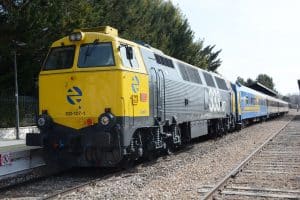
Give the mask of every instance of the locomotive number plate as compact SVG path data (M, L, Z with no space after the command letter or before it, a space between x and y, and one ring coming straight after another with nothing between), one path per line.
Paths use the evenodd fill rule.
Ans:
M68 116L85 116L85 111L77 111L73 112L66 112L65 115Z

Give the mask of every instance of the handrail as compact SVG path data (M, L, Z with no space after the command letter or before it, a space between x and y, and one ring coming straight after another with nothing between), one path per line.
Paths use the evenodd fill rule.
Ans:
M160 82L158 76L157 70L153 67L151 67L151 71L152 69L155 73L156 79L156 105L157 103L156 107L157 111L156 116L157 114L156 118L158 115L159 111L158 107L159 97L159 91L158 82L160 85Z
M159 73L160 71L163 77L163 99L164 107L163 105L164 113L164 120L166 120L166 97L165 99L166 95L166 91L165 78L164 72L160 69L158 71Z

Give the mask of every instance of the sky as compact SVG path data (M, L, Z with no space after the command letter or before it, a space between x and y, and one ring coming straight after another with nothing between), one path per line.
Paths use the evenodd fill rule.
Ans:
M222 49L220 56L223 64L218 68L218 72L225 76L228 80L235 81L238 75L245 79L250 78L255 79L257 75L263 73L272 77L277 91L284 95L294 93L299 94L299 89L296 81L300 78L300 0L172 0L172 2L180 8L183 14L188 20L192 29L195 33L195 39L204 39L206 45L216 45L215 50Z

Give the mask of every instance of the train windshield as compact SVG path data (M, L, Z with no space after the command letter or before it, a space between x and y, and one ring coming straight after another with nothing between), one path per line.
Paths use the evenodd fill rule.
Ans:
M52 70L67 69L72 67L74 58L75 46L66 46L62 47L57 47L51 48L50 52L48 55L44 64L43 70Z
M97 67L114 66L115 64L113 53L112 43L108 42L107 43L103 43L93 42L95 43L81 45L80 50L78 62L78 67L80 68Z

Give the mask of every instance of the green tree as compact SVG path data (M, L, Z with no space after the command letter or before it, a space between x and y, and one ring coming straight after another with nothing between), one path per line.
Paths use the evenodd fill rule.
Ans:
M287 102L290 102L290 100L291 102L290 97L286 96L283 96L282 99L283 100Z
M120 1L116 0L112 0L107 3L100 1L95 6L98 11L100 7L106 10L119 10L119 12L104 12L99 15L99 25L108 24L119 29L120 36L132 40L140 40L145 42L169 55L199 67L212 71L216 71L221 64L221 60L218 58L220 50L214 52L215 45L204 47L203 40L198 40L194 43L194 33L191 29L187 20L183 16L178 8L175 7L170 1L154 0L126 0Z
M250 86L256 82L252 79L250 78L248 78L246 82L246 86Z
M249 78L245 81L242 77L238 76L236 80L236 83L239 83L243 85L248 87L255 83L255 81L250 78Z
M272 90L275 90L274 86L275 86L273 82L273 79L269 76L265 74L259 74L256 79L256 81L260 83L268 88Z
M15 1L2 1L0 4L0 12L1 18L0 23L0 30L1 34L0 41L0 53L2 59L0 61L0 82L1 88L11 88L13 85L13 66L12 53L15 49L18 54L17 58L18 66L20 93L31 95L34 93L34 87L36 78L44 57L51 42L71 32L74 27L82 27L86 24L91 24L92 6L87 2L78 0L68 1L54 1L56 0L43 1L39 0L23 1L13 0ZM15 45L15 41L25 43L27 45L21 48Z
M239 83L243 85L246 85L246 83L244 79L242 77L238 76L236 80L236 83Z
M218 57L221 51L222 50L219 50L215 52L213 50L215 47L215 45L211 46L210 45L206 47L205 47L202 52L201 54L206 65L203 66L205 66L204 68L208 69L210 71L216 71L219 66L220 66L222 62Z
M203 40L196 40L193 32L188 22L179 9L173 5L171 1L159 0L90 0L86 1L78 0L32 0L28 1L16 0L1 0L0 6L0 89L9 88L13 88L13 68L12 51L17 49L18 55L18 66L20 93L32 96L36 78L48 49L52 42L70 33L74 28L91 27L107 25L113 26L119 30L120 36L130 40L141 40L162 51L166 54L174 57L199 67L213 71L217 70L221 63L219 58L221 50L215 50L215 45L211 45L205 46ZM27 44L25 47L17 48L13 41L22 42Z

